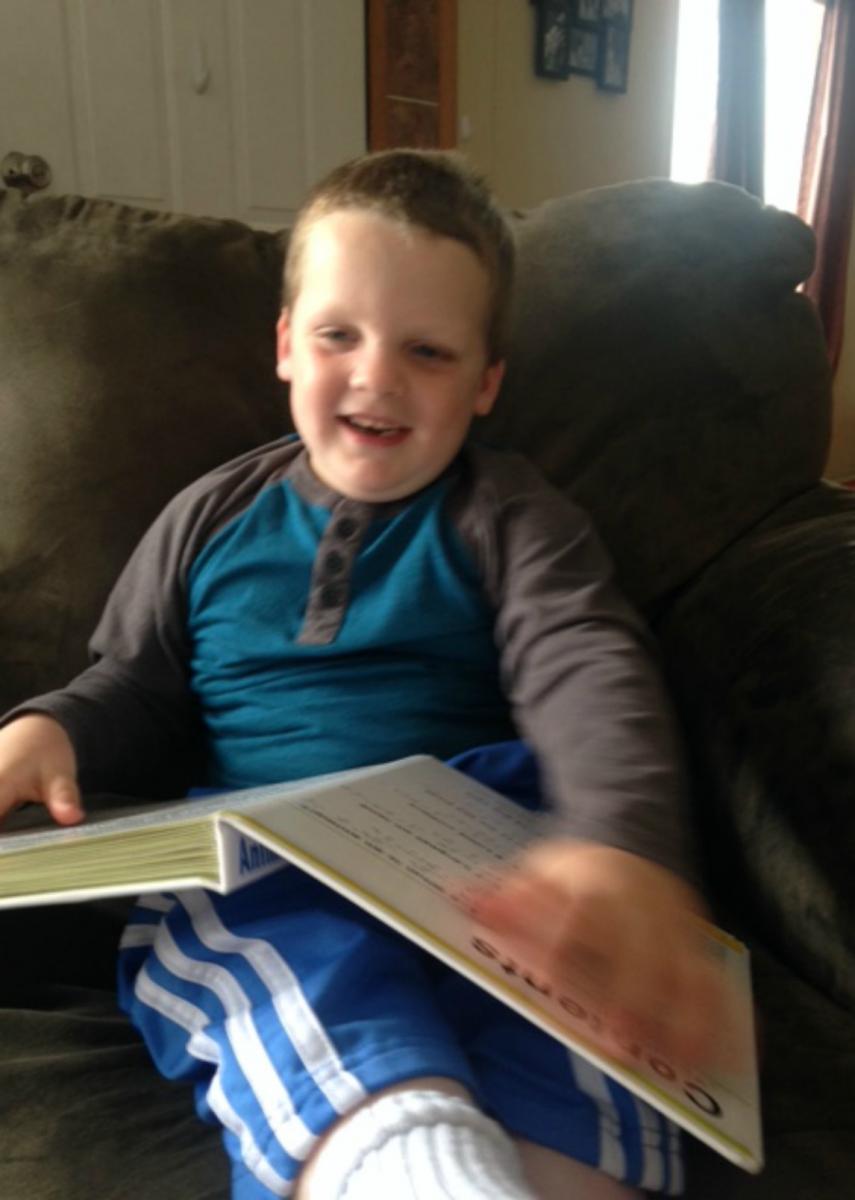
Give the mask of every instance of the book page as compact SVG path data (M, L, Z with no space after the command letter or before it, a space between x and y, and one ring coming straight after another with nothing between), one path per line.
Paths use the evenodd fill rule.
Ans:
M240 828L271 848L287 846L287 856L465 974L613 1075L740 1165L756 1171L761 1161L758 1097L747 951L738 943L710 927L710 946L733 981L734 1005L728 1027L722 1031L723 1058L740 1066L727 1074L685 1074L648 1047L635 1047L632 1068L616 1062L597 1045L603 1028L595 1008L582 989L556 988L504 951L494 935L477 929L445 893L448 887L495 870L537 836L543 819L431 759L412 759L310 794L294 794L286 808L263 804L238 822Z

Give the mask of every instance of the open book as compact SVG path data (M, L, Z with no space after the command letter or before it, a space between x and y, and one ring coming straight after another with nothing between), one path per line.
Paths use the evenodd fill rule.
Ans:
M738 1165L755 1172L763 1165L748 953L743 945L710 925L709 946L731 980L732 1001L720 1040L727 1071L686 1075L651 1049L634 1047L632 1067L615 1060L597 1044L602 1023L583 989L557 987L505 952L494 935L476 927L446 893L450 886L494 870L538 835L543 815L527 810L432 758L416 756L393 763L285 784L141 808L90 812L84 825L68 828L19 829L0 835L0 908L203 886L224 894L291 862L338 891L487 990L596 1065Z

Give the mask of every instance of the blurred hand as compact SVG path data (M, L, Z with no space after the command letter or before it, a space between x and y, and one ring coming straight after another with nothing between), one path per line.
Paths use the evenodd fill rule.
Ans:
M62 726L52 718L38 714L26 714L0 729L0 825L10 812L29 801L43 804L57 823L63 825L77 824L84 817L77 780L77 763L71 741Z
M630 1046L637 1045L656 1051L687 1071L712 1064L726 995L721 971L704 933L704 903L695 891L668 870L634 854L598 844L567 839L541 842L529 849L490 884L462 889L458 900L475 921L501 937L501 943L525 965L579 995L585 994L604 1023L603 1048L622 1061L631 1061Z

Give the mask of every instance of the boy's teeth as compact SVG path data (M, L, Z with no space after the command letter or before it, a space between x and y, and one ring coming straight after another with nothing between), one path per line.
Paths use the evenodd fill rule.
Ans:
M349 423L357 428L368 432L380 434L390 434L398 431L400 427L378 422L350 417L347 419Z

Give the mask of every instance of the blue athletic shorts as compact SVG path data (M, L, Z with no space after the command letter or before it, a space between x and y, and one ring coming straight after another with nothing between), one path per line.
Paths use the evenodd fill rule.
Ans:
M222 1126L233 1169L233 1200L270 1200L291 1194L298 1172L319 1136L367 1095L408 1078L442 1076L459 1081L508 1132L552 1148L638 1187L673 1195L683 1189L679 1133L669 1121L520 1016L346 900L291 866L225 897L198 890L141 899L124 934L119 967L121 1001L164 1075L194 1082L199 1116ZM509 789L523 799L527 784ZM478 777L492 783L488 770L477 770Z

